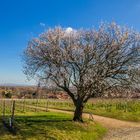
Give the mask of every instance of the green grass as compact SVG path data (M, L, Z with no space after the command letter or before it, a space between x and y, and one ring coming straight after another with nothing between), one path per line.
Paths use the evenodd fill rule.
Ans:
M121 120L130 121L139 122L140 120L140 101L138 100L130 100L120 99L118 99L113 100L98 100L97 102L93 103L90 102L88 103L87 104L84 111L87 112L93 112L91 113L95 114L108 117L115 118Z
M92 112L93 114L103 116L117 119L121 120L130 121L139 122L140 120L140 111L138 112L124 112L120 110L116 111L116 110L112 108L111 112L110 110L109 112L102 108L98 108L100 109L92 110L85 109L85 112Z
M102 138L106 131L106 129L104 128L100 125L96 123L87 121L84 123L78 123L71 121L72 116L67 114L60 113L46 112L45 113L41 112L32 113L30 112L26 112L25 114L23 113L18 113L16 117L16 125L18 130L16 135L13 135L8 132L5 128L4 129L1 122L0 125L0 140L47 140L96 140Z
M90 101L85 105L84 112L89 112L94 114L103 116L108 117L115 118L120 120L133 121L137 122L140 121L140 100L135 100L117 99L113 100L109 99L95 99ZM48 104L48 108L62 109L63 110L74 111L74 107L73 103L69 100L47 100ZM39 100L38 105L38 106L45 107L46 107L46 100ZM34 100L29 100L28 99L27 104L36 105L36 101Z

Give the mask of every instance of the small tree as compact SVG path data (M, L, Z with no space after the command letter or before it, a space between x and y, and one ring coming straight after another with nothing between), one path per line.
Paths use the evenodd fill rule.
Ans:
M54 84L58 87L63 89L71 98L75 106L74 121L82 121L82 114L85 103L92 97L96 97L101 96L106 92L112 88L114 89L116 87L130 86L132 82L129 72L131 68L139 67L139 47L140 43L139 34L132 30L119 26L114 23L109 24L102 24L98 30L91 29L89 30L69 30L58 27L50 29L42 34L37 38L33 38L28 44L28 46L24 53L25 69L25 74L31 76L31 77L36 75L43 79L46 82L50 82Z
M12 90L7 90L5 91L4 92L4 97L7 98L11 98L12 96Z

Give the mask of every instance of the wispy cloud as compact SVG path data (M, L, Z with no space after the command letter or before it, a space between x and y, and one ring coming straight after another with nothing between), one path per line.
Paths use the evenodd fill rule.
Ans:
M45 23L41 22L40 21L40 26L45 27Z

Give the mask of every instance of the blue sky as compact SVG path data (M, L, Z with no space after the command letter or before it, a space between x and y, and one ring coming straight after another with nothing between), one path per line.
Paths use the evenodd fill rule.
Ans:
M53 27L59 25L64 27L81 28L87 28L96 27L102 22L109 22L114 21L121 25L125 25L129 27L132 27L140 32L140 0L0 0L0 83L4 84L5 83L33 84L35 81L27 81L25 76L22 71L22 65L21 56L23 51L26 47L28 42L32 37L36 36L44 30L44 28Z

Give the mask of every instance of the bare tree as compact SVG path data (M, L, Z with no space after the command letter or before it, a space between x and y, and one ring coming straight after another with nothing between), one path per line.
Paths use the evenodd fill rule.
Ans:
M97 30L93 29L85 30L69 30L59 27L53 28L55 29L50 29L46 32L42 33L38 38L33 38L29 43L24 55L25 67L25 74L31 76L31 77L36 75L39 76L47 82L52 83L63 89L71 98L76 108L75 111L73 121L82 121L82 114L85 103L92 97L96 97L101 96L106 92L112 88L120 86L121 87L131 85L132 81L130 80L131 78L129 71L132 68L138 67L139 62L139 50L140 40L139 33L127 28L118 26L114 23L109 24L102 24Z

